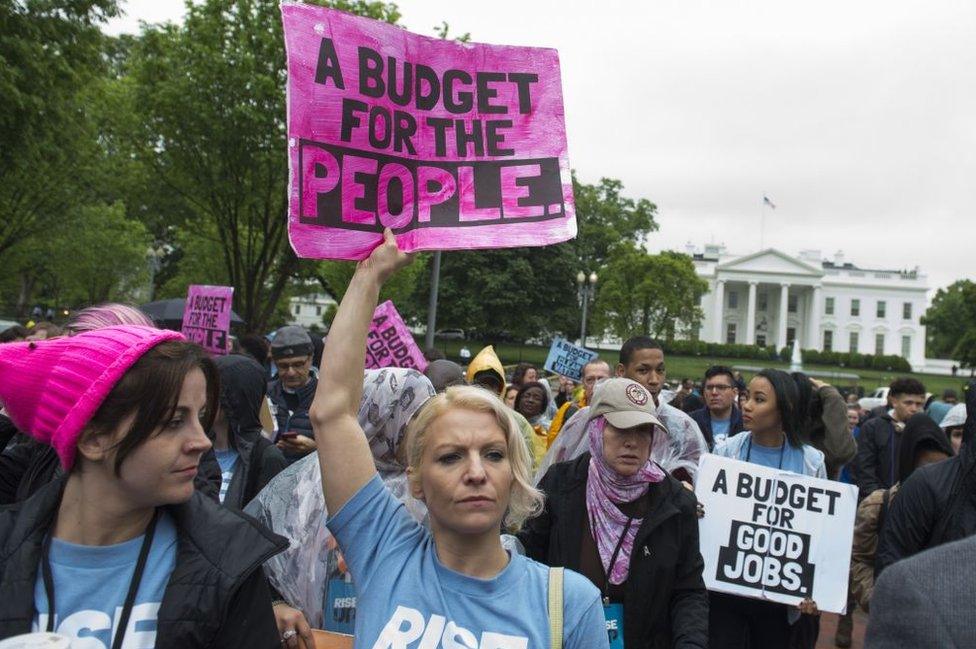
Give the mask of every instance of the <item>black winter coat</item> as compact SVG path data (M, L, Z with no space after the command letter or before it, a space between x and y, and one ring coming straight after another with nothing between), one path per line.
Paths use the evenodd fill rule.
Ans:
M629 649L678 649L705 648L708 644L708 600L702 577L703 561L699 551L698 522L696 515L696 497L676 480L667 475L664 481L650 487L650 507L635 537L628 578L625 584L624 620L625 646ZM586 517L586 486L590 453L585 453L575 460L552 465L538 486L546 495L545 508L539 516L527 522L518 536L531 558L547 565L579 570L582 538Z
M278 649L281 643L271 605L271 595L261 564L288 546L286 540L272 533L254 519L222 507L197 491L189 502L164 508L175 519L178 536L176 566L168 581L158 613L156 649L237 648ZM34 592L43 541L60 503L65 480L59 479L47 485L30 499L16 506L0 508L0 639L29 632L35 612Z
M861 424L857 445L857 454L855 460L853 475L859 490L859 499L863 499L878 489L890 488L897 480L897 466L901 435L896 429L892 418L887 412L879 416L870 419Z
M226 506L241 510L262 490L267 483L287 466L287 462L279 449L257 431L236 433L234 443L239 454L239 459L223 503Z
M697 423L708 445L710 451L714 449L714 437L711 422L711 414L706 406L688 413L691 418ZM736 434L745 430L740 409L733 405L730 417L730 425L727 436L729 439Z
M966 445L959 455L937 463L918 468L901 484L897 497L892 499L881 531L875 561L875 578L889 565L927 549L976 534L976 493L961 493L958 505L953 512L948 512L954 491L971 481L976 463L976 450ZM970 474L970 481L963 480L965 472Z

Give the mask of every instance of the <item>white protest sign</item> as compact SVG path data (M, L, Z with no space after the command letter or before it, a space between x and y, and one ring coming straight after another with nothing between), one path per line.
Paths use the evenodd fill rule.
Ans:
M544 367L547 370L580 382L583 367L598 356L597 352L575 345L562 338L556 337L552 343Z
M857 489L852 485L806 476L709 454L701 457L695 492L705 509L705 516L700 521L700 548L704 561L704 581L709 590L795 605L808 597L815 601L821 611L842 613L846 606L853 528L857 504Z

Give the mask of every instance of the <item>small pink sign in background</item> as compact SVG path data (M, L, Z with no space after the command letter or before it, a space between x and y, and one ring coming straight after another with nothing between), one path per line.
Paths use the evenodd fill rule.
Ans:
M289 239L300 257L356 260L365 258L382 239L383 227L391 227L404 251L540 246L572 239L577 231L566 137L559 59L555 49L462 43L416 35L389 24L315 6L285 2L282 8L288 67Z
M367 339L366 369L373 369L385 367L411 368L424 372L428 363L402 318L391 301L380 303L374 312Z
M234 287L201 285L190 285L188 290L181 331L190 340L199 344L216 356L228 354L228 338L230 326L233 293Z

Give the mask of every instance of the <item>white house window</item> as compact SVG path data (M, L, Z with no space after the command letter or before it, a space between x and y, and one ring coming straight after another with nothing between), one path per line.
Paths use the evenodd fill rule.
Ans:
M903 335L901 341L901 354L903 358L909 358L911 354L911 344L912 340L910 335Z
M727 325L726 344L736 344L736 323L728 323Z
M738 305L738 295L736 291L730 291L728 294L728 309L737 309Z
M882 332L876 335L875 340L875 355L879 355L879 356L884 354L885 336Z
M294 308L294 311L295 315L299 315L301 310L301 306L298 304L296 304Z
M825 297L825 315L834 315L835 298L831 297Z
M796 327L787 327L787 346L792 347L793 344L796 338Z
M857 331L851 331L849 338L849 353L858 353L858 349L859 335Z
M886 317L886 301L878 301L877 303L876 318L882 319Z
M903 320L912 320L912 303L906 301L903 305Z
M798 296L796 295L788 295L788 313L797 313Z
M829 330L825 330L823 334L823 350L826 352L831 352L833 343L833 331Z
M860 299L852 299L851 302L850 316L860 316Z
M767 310L768 302L768 295L765 291L758 294L757 304L759 311L764 312Z
M316 316L321 316L322 314L322 310L321 306L316 306Z

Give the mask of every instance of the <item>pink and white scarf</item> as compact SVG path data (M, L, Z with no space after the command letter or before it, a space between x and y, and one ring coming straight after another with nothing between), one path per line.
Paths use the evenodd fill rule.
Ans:
M601 416L593 419L587 427L591 457L589 465L586 492L586 503L591 529L605 570L611 584L618 585L626 581L629 573L630 558L636 536L643 519L634 518L628 529L629 518L615 505L636 501L647 493L651 483L659 483L665 478L664 472L650 459L638 472L631 476L621 476L606 463L603 453L603 436L607 420ZM619 541L620 549L612 567L610 563Z

